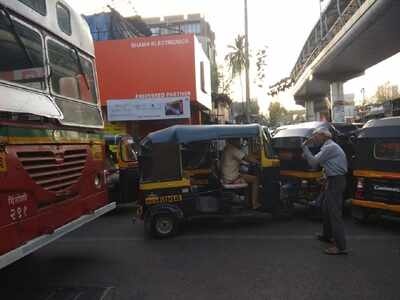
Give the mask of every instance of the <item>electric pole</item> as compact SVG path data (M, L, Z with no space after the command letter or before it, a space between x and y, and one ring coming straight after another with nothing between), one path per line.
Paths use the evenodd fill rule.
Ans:
M244 0L245 18L245 62L246 60L245 66L245 70L246 84L245 88L246 92L246 117L247 123L250 123L250 84L249 71L250 67L249 58L249 48L248 27L248 15L247 4L247 0Z

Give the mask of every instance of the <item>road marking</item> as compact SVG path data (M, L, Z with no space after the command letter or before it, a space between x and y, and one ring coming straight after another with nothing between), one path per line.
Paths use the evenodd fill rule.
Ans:
M314 235L220 235L216 234L216 235L185 235L178 237L173 238L172 240L270 240L274 241L307 240L314 240L316 239ZM86 243L109 242L132 242L143 241L146 239L143 237L120 238L112 237L105 237L101 238L65 238L58 241L61 243ZM400 237L393 235L349 235L346 237L348 240L363 241L378 241L387 240L400 241Z
M111 292L116 288L112 287L107 287L106 289L101 296L100 299L101 300L112 299L107 296L110 296L111 298Z

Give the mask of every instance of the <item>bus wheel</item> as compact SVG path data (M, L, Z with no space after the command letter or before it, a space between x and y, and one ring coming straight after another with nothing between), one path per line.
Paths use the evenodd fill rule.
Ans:
M164 213L157 214L152 217L151 224L151 234L153 237L160 238L165 238L173 236L177 231L178 223L176 217L171 213L166 213L168 212Z

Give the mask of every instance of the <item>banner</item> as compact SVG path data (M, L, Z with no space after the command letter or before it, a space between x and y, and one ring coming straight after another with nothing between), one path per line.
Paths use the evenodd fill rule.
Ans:
M190 101L188 97L170 97L166 98L152 98L142 99L120 100L108 100L107 103L108 121L128 121L151 120L174 119L183 119L190 118Z
M117 123L113 123L105 122L104 127L104 132L108 134L118 135L122 135L127 134L127 128L126 124Z

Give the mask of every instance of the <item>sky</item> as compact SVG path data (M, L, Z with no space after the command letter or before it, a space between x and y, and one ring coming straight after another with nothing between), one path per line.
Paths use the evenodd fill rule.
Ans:
M255 78L255 69L250 73L251 79L251 96L257 98L262 111L266 112L271 101L278 101L288 109L302 108L295 105L291 89L273 98L267 96L268 86L289 75L311 30L318 21L320 12L319 0L248 0L249 28L249 37L250 49L253 53L267 45L267 65L265 69L266 77L263 89L252 83ZM244 33L244 0L65 0L81 14L89 14L108 10L105 6L110 5L117 9L124 16L139 14L143 17L153 17L194 13L201 13L209 23L216 36L217 64L225 65L224 58L228 51L227 45L233 44L236 35ZM367 70L365 75L347 82L344 86L344 93L354 93L358 102L362 100L361 89L365 89L365 96L369 97L374 94L378 85L389 81L394 84L400 84L398 69L400 65L400 54L395 56ZM241 101L242 97L240 86L237 82L232 88L234 101ZM322 9L330 1L323 0Z

